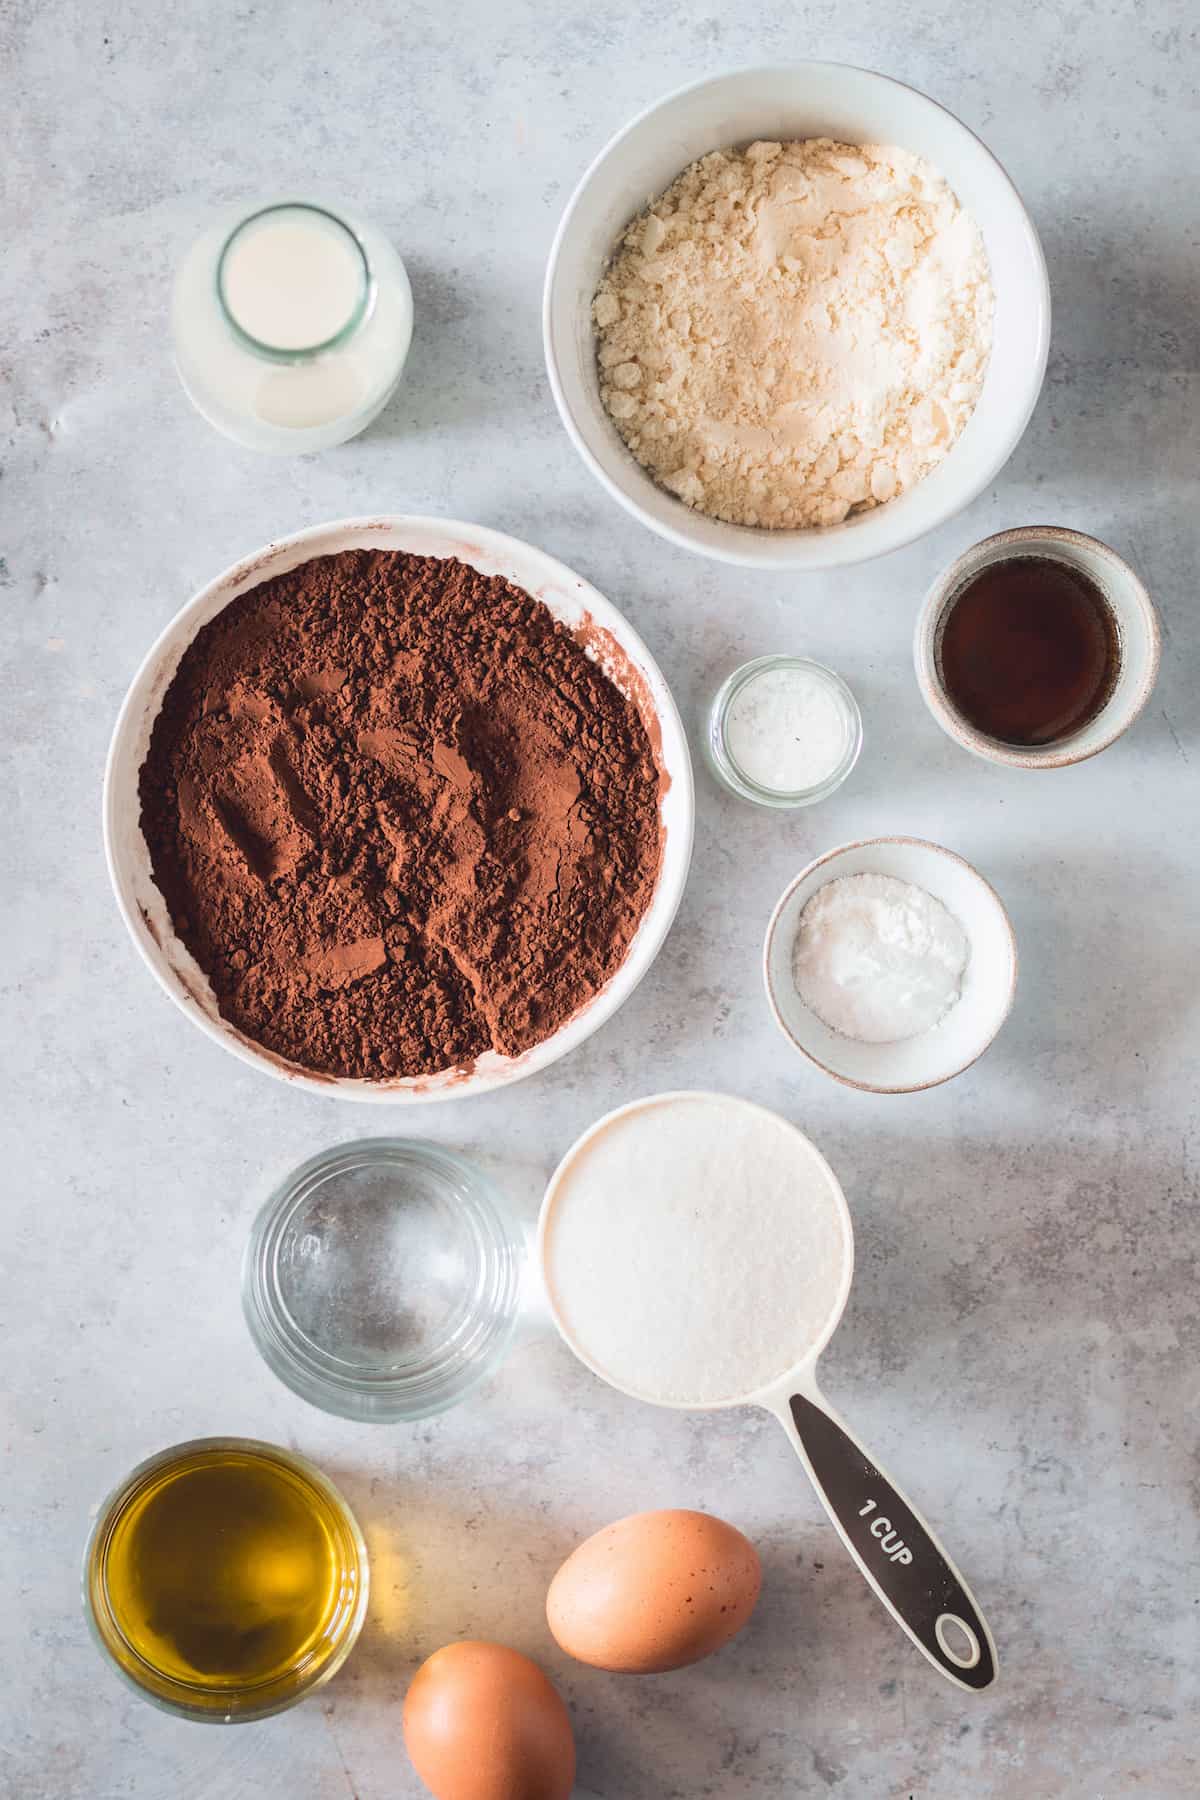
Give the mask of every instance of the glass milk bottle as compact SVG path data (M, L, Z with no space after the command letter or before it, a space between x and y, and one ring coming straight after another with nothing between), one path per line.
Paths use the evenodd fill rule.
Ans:
M175 283L172 318L176 364L187 395L208 423L245 447L275 454L298 454L331 447L360 433L384 407L399 381L411 340L413 313L411 291L404 265L390 242L370 223L311 203L283 202L224 216L199 238L183 262Z

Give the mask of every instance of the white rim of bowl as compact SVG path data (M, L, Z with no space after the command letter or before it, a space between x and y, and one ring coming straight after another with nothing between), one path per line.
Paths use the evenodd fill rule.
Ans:
M983 759L999 765L1035 770L1063 768L1085 762L1110 747L1136 722L1154 691L1161 664L1162 632L1158 614L1144 582L1119 553L1099 539L1069 527L1033 525L1013 528L989 535L968 547L931 586L920 609L914 639L914 658L918 685L925 703L938 724L954 742ZM1148 667L1129 706L1107 735L1085 750L1071 747L1084 728L1056 745L1053 741L1044 748L1007 745L974 728L951 703L938 671L936 649L938 631L951 598L962 584L964 567L978 552L996 546L1019 554L1022 546L1039 542L1081 547L1115 569L1120 578L1129 583L1132 599L1146 626L1150 648ZM1100 720L1112 698L1093 717ZM997 563L1011 558L998 556Z
M762 956L762 970L768 1004L776 1024L789 1043L812 1064L839 1083L859 1091L890 1095L925 1091L952 1080L976 1063L988 1051L1010 1014L1015 1000L1019 962L1015 931L1005 905L991 883L961 855L931 841L908 835L889 835L847 842L812 860L791 880L775 905L767 925ZM775 993L769 962L782 912L797 888L818 869L847 853L884 845L902 845L930 851L958 864L982 886L995 905L1005 928L1010 954L1010 972L1005 1006L989 1036L972 1055L952 1070L929 1081L892 1085L865 1082L831 1068L798 1040L785 1021Z
M194 592L159 632L132 676L118 712L106 754L101 806L105 861L117 908L139 957L169 1000L207 1037L244 1064L289 1085L329 1098L367 1104L437 1104L497 1091L542 1071L583 1043L626 1002L649 971L674 923L690 871L695 821L694 778L687 735L678 707L655 658L623 613L590 583L541 548L492 528L433 515L379 514L326 521L283 536L240 558ZM275 1054L184 997L181 980L171 981L146 950L137 902L125 895L115 838L117 756L135 710L145 704L140 691L148 671L159 665L185 614L199 610L219 587L234 589L257 573L262 581L279 553L317 542L336 532L364 532L381 529L426 531L460 537L463 553L473 545L498 553L534 554L564 583L580 591L588 611L597 599L606 613L614 614L638 646L639 658L619 646L642 675L647 667L657 675L662 694L648 695L658 722L672 725L682 757L670 777L683 791L685 824L673 828L678 851L663 856L658 879L639 931L660 899L663 907L656 946L628 988L614 1002L611 992L627 969L629 953L607 983L553 1034L478 1083L472 1074L457 1080L443 1079L450 1071L427 1077L385 1079L378 1082L322 1075ZM569 1033L593 1012L586 1029L552 1056L540 1056L559 1034Z
M590 162L567 200L551 245L543 287L542 321L544 354L550 387L562 424L581 459L612 498L653 532L683 549L732 566L763 568L758 558L714 545L698 544L687 531L652 516L607 474L589 447L570 410L562 386L552 324L552 298L563 240L589 183L617 146L658 112L689 95L729 79L828 70L846 70L908 93L949 120L968 136L993 165L1011 193L1038 273L1037 344L1032 366L1037 371L1024 408L985 469L961 498L946 502L929 521L898 532L886 545L859 553L839 553L835 546L851 541L844 525L814 529L802 535L805 544L830 544L830 554L776 559L768 566L775 569L802 568L817 571L869 561L902 548L938 529L978 497L1007 463L1024 434L1041 395L1049 352L1052 304L1047 266L1037 230L1008 171L981 137L948 108L914 86L860 65L810 58L796 63L751 65L687 83L648 105L608 140ZM759 532L758 528L728 525L758 541L767 538L786 544L787 534Z

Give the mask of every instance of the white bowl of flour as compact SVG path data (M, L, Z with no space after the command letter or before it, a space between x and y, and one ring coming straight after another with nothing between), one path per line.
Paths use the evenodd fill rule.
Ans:
M1008 915L996 892L970 864L946 849L922 840L893 836L844 845L815 860L792 881L774 910L764 939L763 970L769 1006L783 1034L810 1062L846 1085L880 1093L912 1092L945 1082L973 1064L991 1044L1012 1007L1017 977L1016 941Z
M969 130L934 101L884 76L836 64L809 62L787 67L744 70L700 82L651 107L612 140L585 174L566 209L550 256L544 296L544 337L549 378L563 422L586 464L626 510L670 541L725 562L771 568L823 568L865 560L914 540L958 512L993 480L1021 437L1040 392L1049 342L1050 292L1038 238L1016 191L995 158ZM919 160L947 184L982 238L994 301L983 385L970 384L969 418L952 420L950 448L932 467L921 446L931 431L946 430L950 396L965 390L944 382L916 420L914 442L898 448L905 421L877 421L879 441L869 450L839 425L814 468L822 478L809 493L765 466L757 499L743 477L754 456L734 457L721 439L739 430L733 402L717 388L719 419L674 419L668 391L695 392L697 371L647 388L654 366L638 375L636 355L620 362L623 325L610 294L602 304L615 321L611 344L593 310L599 288L626 229L698 159L736 147L804 144L830 138L836 146L883 146ZM773 355L756 355L744 363L747 442L763 434L764 416L785 436L811 431L813 408L796 399L774 413L761 388L785 387L790 370ZM625 256L621 307L658 317L640 270L654 283L664 254L641 238ZM863 297L863 331L840 354L849 421L866 366L888 350L866 327L879 309L870 295ZM685 307L663 303L661 337L649 361L685 357L698 328ZM781 279L809 299L828 270L808 267L824 234L817 228L797 258L779 253ZM962 313L962 296L923 323L922 363ZM881 225L883 255L904 257L904 209ZM825 334L808 320L791 361L819 353ZM699 436L701 453L673 468L671 444ZM793 186L811 198L813 173L798 154ZM842 486L856 509L832 523ZM920 315L924 276L909 296ZM752 192L746 206L758 216L765 208ZM764 235L776 242L778 219Z

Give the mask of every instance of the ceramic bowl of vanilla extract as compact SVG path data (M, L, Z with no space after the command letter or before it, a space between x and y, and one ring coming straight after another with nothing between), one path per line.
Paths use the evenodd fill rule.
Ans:
M916 674L923 698L942 729L959 744L984 760L1026 769L1060 768L1084 761L1110 746L1136 720L1153 691L1160 661L1161 635L1156 611L1140 578L1114 550L1090 536L1064 527L1030 526L999 533L972 546L933 584L918 618L914 646Z

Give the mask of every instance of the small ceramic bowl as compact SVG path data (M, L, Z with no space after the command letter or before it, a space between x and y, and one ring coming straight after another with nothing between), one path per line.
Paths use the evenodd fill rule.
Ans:
M963 1072L988 1049L1012 1007L1017 977L1017 950L1012 924L996 892L972 866L950 850L916 838L886 837L842 845L809 864L788 886L773 912L765 936L763 967L768 1003L783 1034L808 1061L845 1085L876 1093L907 1093L935 1086ZM881 874L914 884L941 901L960 923L970 942L970 955L959 999L938 1024L919 1036L891 1043L862 1043L830 1030L801 1000L792 973L793 951L801 914L815 893L833 879L865 873Z
M543 309L544 346L550 384L563 424L582 459L617 502L646 526L682 547L724 562L763 569L821 569L850 564L892 551L944 523L992 483L1024 432L1041 389L1049 343L1050 297L1045 262L1034 227L1010 179L988 149L969 129L932 99L884 75L830 61L736 70L686 86L647 109L613 138L585 172L566 208L548 260ZM853 143L896 144L924 158L939 170L981 230L996 300L987 378L975 411L944 462L902 496L826 529L768 530L726 523L697 512L653 480L626 447L601 403L591 309L599 278L624 228L694 160L714 150L759 139L805 139L820 135Z
M1108 747L1127 730L1148 702L1157 678L1161 651L1161 635L1157 614L1142 581L1117 553L1097 539L1064 527L1031 526L1008 530L980 541L958 558L930 589L919 615L914 640L914 662L921 695L940 726L956 743L987 761L1028 769L1060 768L1086 760ZM945 690L940 663L942 633L954 603L964 587L985 568L1016 557L1046 557L1075 568L1098 587L1116 620L1120 665L1112 691L1099 711L1080 729L1042 746L1009 745L978 730L954 706Z

